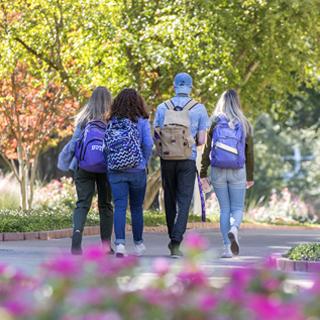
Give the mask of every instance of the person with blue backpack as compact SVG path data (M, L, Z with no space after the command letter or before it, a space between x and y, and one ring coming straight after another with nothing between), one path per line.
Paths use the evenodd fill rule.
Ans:
M147 166L151 155L153 143L145 102L135 89L127 88L119 93L112 104L108 123L105 134L105 153L109 180L111 187L115 210L114 211L115 249L117 257L127 256L125 231L126 221L126 212L129 199L130 203L131 220L134 244L135 254L139 256L143 255L146 249L143 239L143 204L146 190L147 172Z
M253 144L253 130L251 125L243 113L241 108L239 96L235 90L231 89L226 91L221 95L214 112L211 127L207 136L207 140L202 157L200 176L204 189L209 189L209 181L207 177L208 168L211 164L211 181L219 203L220 209L220 230L222 234L224 248L221 258L230 258L234 255L238 255L240 250L238 237L238 233L243 217L244 206L246 189L252 187L254 183L253 174L254 165Z
M58 168L64 171L73 170L75 175L75 182L78 199L73 214L73 232L71 248L71 253L75 255L82 255L82 236L87 215L90 209L95 190L97 187L98 199L98 205L100 220L100 235L102 243L106 250L106 253L113 253L111 246L111 240L113 225L113 210L110 186L107 177L107 169L103 152L104 144L104 138L106 127L106 118L112 102L112 98L110 93L106 87L99 86L93 92L88 102L76 116L75 125L75 131L71 139L59 155Z

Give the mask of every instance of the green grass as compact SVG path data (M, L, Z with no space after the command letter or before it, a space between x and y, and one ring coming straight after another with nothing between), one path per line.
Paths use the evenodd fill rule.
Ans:
M48 208L41 209L37 209L28 211L4 209L0 211L0 232L21 232L44 231L59 229L70 228L72 225L72 210L55 210ZM165 214L157 211L144 211L144 222L145 226L166 226ZM89 212L87 217L86 226L99 225L99 215L95 212ZM200 222L201 220L200 216L190 215L189 218L189 222ZM127 217L127 224L131 223L130 215L128 212ZM213 220L206 219L208 222L212 222Z
M320 243L306 243L304 244L300 244L295 247L291 248L284 256L292 260L299 261L320 261Z
M72 212L65 212L55 211L47 209L38 209L36 210L25 211L19 210L0 210L0 232L19 232L42 231L54 230L59 229L70 228L72 224ZM95 225L99 224L99 216L95 214L90 213L87 218L86 225Z
M23 211L19 209L0 209L0 232L18 232L45 231L59 229L70 228L72 225L72 210L65 207L60 209L55 209L44 207L44 208L27 211ZM158 211L144 211L144 225L153 227L160 226L166 226L165 214ZM99 225L99 216L97 212L91 211L87 217L86 226ZM197 222L201 222L201 216L190 215L188 221L190 223ZM219 215L210 215L206 221L209 222L219 222ZM252 223L258 225L266 225L266 223L258 223L252 220L245 219L244 223ZM127 213L127 223L131 224L131 218L129 213ZM292 226L313 226L315 225L299 224L295 224ZM282 225L290 227L290 225L284 224L273 224L276 225Z

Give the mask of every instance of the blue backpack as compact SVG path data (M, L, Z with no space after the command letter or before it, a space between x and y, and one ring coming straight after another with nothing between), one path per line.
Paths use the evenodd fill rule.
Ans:
M106 167L104 155L103 150L104 137L106 128L106 124L102 121L97 120L88 122L83 131L81 136L77 142L75 151L75 155L78 161L78 164L81 169L91 172L98 173L105 173L107 168Z
M137 124L126 118L119 119L117 118L112 118L109 122L106 129L104 142L105 146L105 152L108 170L124 170L137 167L143 159L142 151L140 145L140 136Z
M227 117L221 116L217 118L217 123L213 131L213 135L211 149L211 166L226 169L239 169L244 167L245 161L245 136L242 124L238 122L230 126Z

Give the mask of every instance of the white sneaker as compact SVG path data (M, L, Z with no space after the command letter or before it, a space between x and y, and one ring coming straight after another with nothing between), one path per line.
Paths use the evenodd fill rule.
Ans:
M224 245L223 252L221 256L221 258L232 258L233 256L233 255L231 251L231 245Z
M146 249L145 245L142 243L138 244L135 244L135 255L140 256L141 256L145 253Z
M127 252L124 244L119 244L117 245L116 246L116 257L122 257L127 256Z
M228 233L228 237L231 242L231 250L234 255L239 255L239 251L240 247L239 246L238 235L238 231L237 227L234 226L233 225Z

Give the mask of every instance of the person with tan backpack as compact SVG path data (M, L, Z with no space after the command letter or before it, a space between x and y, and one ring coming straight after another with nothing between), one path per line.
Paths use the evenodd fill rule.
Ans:
M161 159L161 172L164 195L165 208L167 227L170 240L168 247L172 257L180 257L182 254L180 247L186 229L191 202L193 194L196 176L196 163L197 151L196 147L205 143L206 132L209 122L208 115L205 106L190 97L190 93L192 89L192 77L186 73L179 73L175 76L174 83L174 88L176 95L171 99L160 104L157 108L154 123L154 139L158 153Z

